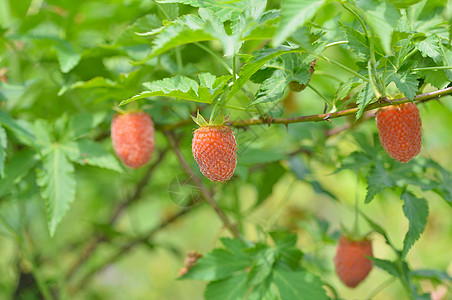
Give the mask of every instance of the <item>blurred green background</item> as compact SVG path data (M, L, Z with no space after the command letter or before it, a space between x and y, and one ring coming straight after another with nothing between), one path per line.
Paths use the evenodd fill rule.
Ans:
M142 82L164 78L176 74L193 75L203 70L223 75L222 65L192 44L181 49L184 68L179 69L175 52L170 52L137 67L133 62L144 58L150 51L149 39L135 35L161 26L161 20L166 18L161 6L174 17L191 11L189 7L145 1L0 0L0 80L0 105L15 118L31 122L38 118L54 121L64 113L72 114L80 112L98 114L103 121L89 135L113 153L108 131L114 108L120 101L140 92ZM331 123L311 123L290 125L288 129L283 126L265 126L235 131L239 144L238 176L230 184L216 186L217 200L233 218L238 218L246 236L251 240L262 239L265 231L279 227L298 233L300 249L304 252L307 267L335 287L343 299L365 299L391 277L376 267L360 286L353 290L344 287L334 273L335 238L339 233L341 223L350 229L353 221L353 207L356 197L363 204L366 192L365 181L349 170L333 174L342 159L358 148L351 129L325 139L324 131L344 125L348 120L336 119ZM123 245L151 228L180 209L169 196L169 183L183 172L174 154L169 153L155 171L140 200L123 214L114 230L105 226L114 208L129 196L146 169L120 173L89 166L78 166L76 170L77 187L76 198L52 239L48 234L45 207L36 185L30 185L24 179L22 193L0 198L0 216L13 228L25 231L33 257L40 264L39 271L49 284L65 287L64 277L70 267L83 253L83 246L96 233L106 233L112 236L112 242L101 244L90 261L80 269L74 280L87 273ZM193 250L204 253L219 245L218 237L229 235L211 208L206 205L200 206L154 235L148 244L139 244L101 271L75 295L59 295L64 299L202 299L205 284L199 281L176 281L187 251ZM450 206L434 192L425 192L431 212L425 232L407 257L411 267L445 270L452 274L452 222ZM452 141L450 131L452 127L452 100L449 96L419 105L423 123L423 148L420 156L433 158L452 172ZM25 280L31 269L3 223L0 232L0 299L37 299L36 286L24 287L17 296L19 279ZM386 190L368 205L360 204L362 211L387 230L394 244L401 246L408 226L402 210L403 203L393 191ZM174 123L186 118L196 108L196 104L169 100L154 99L139 102L153 117L157 124ZM275 107L275 114L288 116L322 113L324 103L313 90L308 89ZM343 70L319 60L311 83L327 98L333 98L340 83L350 77ZM269 156L287 171L276 182L270 195L254 210L266 173L265 168L252 170L251 166L268 162ZM337 27L337 19L350 20L350 15L339 10L337 4L331 4L316 20L326 28ZM195 171L197 167L191 156L190 143L194 125L178 130L182 152ZM394 280L372 299L402 299L406 296L399 282ZM355 59L345 48L332 47L323 54L354 67ZM380 236L374 234L374 256L392 260L393 254ZM356 128L369 137L376 133L375 121L371 118ZM161 132L156 132L157 149L164 149L168 143ZM336 197L314 191L312 181L316 181ZM233 119L249 118L248 113L231 112ZM310 151L289 157L285 155L300 148ZM422 288L427 292L436 288L426 281ZM291 169L306 175L307 180L300 180ZM245 105L246 99L237 98L235 105ZM267 7L279 7L278 1L271 1ZM370 230L361 219L362 232ZM8 151L18 150L13 142ZM210 188L213 184L204 179L204 183ZM214 49L219 45L206 43Z

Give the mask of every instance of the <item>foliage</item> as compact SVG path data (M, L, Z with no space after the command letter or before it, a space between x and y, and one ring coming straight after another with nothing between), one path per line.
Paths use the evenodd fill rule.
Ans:
M0 262L11 276L0 280L0 298L35 299L117 299L112 283L108 292L94 283L93 276L109 281L106 266L117 266L118 260L139 246L146 246L146 257L159 257L157 249L166 249L181 268L184 251L194 246L205 254L176 282L174 269L164 292L145 297L190 299L185 280L208 282L195 290L206 299L314 299L366 297L365 289L375 296L384 289L372 280L355 295L341 287L332 270L332 255L342 226L349 227L347 208L354 212L355 226L360 219L360 234L369 229L376 246L373 259L378 279L398 279L398 286L382 293L387 298L404 297L414 299L430 296L425 283L450 287L452 279L446 271L449 261L431 264L414 260L422 251L422 240L432 234L433 227L444 224L434 235L450 249L451 223L441 219L452 204L452 183L449 134L450 110L449 97L452 78L451 5L448 1L318 0L252 0L230 1L211 0L103 1L0 1L0 232L8 248L0 249L7 261L18 261L17 265ZM390 158L381 147L370 110L395 101L429 101L425 106L434 108L435 116L423 119L424 127L439 129L424 132L423 153L404 165ZM234 128L238 145L238 162L233 179L224 185L203 179L191 155L190 142L195 125L190 118L197 112L212 119L226 114L225 124ZM132 171L122 166L112 150L109 127L115 111L140 108L151 115L156 125L156 150L149 166ZM188 218L178 240L172 239L172 233L154 237L187 214L203 216ZM293 81L307 88L297 95L287 87ZM391 216L375 212L377 205L400 214ZM444 96L444 106L438 109L429 100ZM427 257L441 252L440 246L427 250ZM190 244L189 237L201 236L201 242ZM139 292L128 291L128 298L140 298ZM305 197L315 204L300 208ZM212 247L212 242L220 236L221 245ZM299 202L288 204L293 192ZM198 233L190 232L199 221ZM257 217L263 211L269 215Z

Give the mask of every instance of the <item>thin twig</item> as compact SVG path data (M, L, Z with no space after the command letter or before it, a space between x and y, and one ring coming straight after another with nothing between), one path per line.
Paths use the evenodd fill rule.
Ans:
M264 118L262 117L258 119L242 120L231 121L226 124L235 127L244 127L252 125L275 124L282 124L287 125L292 123L311 122L325 121L325 120L337 118L355 114L358 110L358 107L336 112L312 115L287 118ZM419 95L414 98L414 102L424 102L447 95L452 94L452 87L451 87ZM392 103L385 101L377 101L367 106L363 111L367 111L391 105L403 104L412 101L405 97L398 99L392 100Z
M196 206L186 207L179 210L178 212L167 218L146 233L127 243L121 246L114 254L92 269L81 279L79 283L70 290L70 294L73 295L86 286L90 281L92 277L102 270L107 266L117 261L125 254L132 250L136 246L140 244L148 241L157 233L175 221L189 212L194 208L199 206L197 204Z
M125 201L117 205L109 221L110 226L114 225L124 210L139 199L144 189L148 183L155 169L163 160L169 149L165 148L164 150L160 151L157 159L148 169L145 174L142 178L138 183L132 195ZM82 254L78 259L71 267L66 275L66 281L70 281L77 271L92 255L99 245L107 239L104 234L95 235L93 240L92 240L87 244L82 252Z
M258 119L238 120L231 120L225 124L234 127L245 127L255 125L263 125L280 124L287 125L292 123L313 122L326 121L331 119L343 117L356 114L358 110L358 107L331 113L326 113L313 115L293 117L291 118L272 118L271 116L265 117L259 117ZM452 86L444 89L418 95L414 99L414 101L420 103L425 102L448 95L452 94ZM363 111L368 111L391 105L405 103L410 101L407 97L399 99L392 100L392 102L380 101L375 102L367 106ZM159 127L163 131L169 131L192 124L192 120L186 119L174 124L169 124Z
M211 194L207 191L201 180L192 170L181 153L175 142L174 134L171 132L164 132L169 142L172 149L176 155L178 159L181 166L187 174L195 184L200 190L203 197L206 201L214 210L220 218L227 229L238 239L242 240L242 237L236 226L231 223L226 215L213 198Z
M152 175L157 166L161 163L168 152L169 148L165 148L164 150L160 151L157 159L148 169L145 174L137 185L134 192L127 201L120 203L116 208L109 222L111 225L115 224L117 220L124 210L124 209L128 207L139 199L141 198L142 193L144 189L150 181Z

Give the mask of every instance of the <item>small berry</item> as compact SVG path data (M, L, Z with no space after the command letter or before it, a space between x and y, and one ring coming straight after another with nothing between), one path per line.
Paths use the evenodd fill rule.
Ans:
M343 283L350 288L356 287L359 283L365 279L371 270L373 265L371 260L369 260L366 256L372 257L372 246L369 240L354 241L344 236L340 236L338 245L334 261L336 272Z
M409 102L404 104L388 106L383 108L378 111L376 119L380 140L387 153L393 158L401 162L407 162L417 155L420 151L422 138L421 127L421 121L418 108L415 104Z
M228 180L232 177L236 166L237 160L236 158L237 146L234 134L231 128L223 125L219 126L202 126L196 130L195 130L192 142L192 149L194 157L199 166L201 171L206 177L212 181L218 181L222 182Z
M111 127L111 136L113 143L113 147L116 154L126 166L133 168L138 168L147 163L150 159L155 146L154 141L154 125L150 116L143 112L131 112L133 113L118 114L113 119Z

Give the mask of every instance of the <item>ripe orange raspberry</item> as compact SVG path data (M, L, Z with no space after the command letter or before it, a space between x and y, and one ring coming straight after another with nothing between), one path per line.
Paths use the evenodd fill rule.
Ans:
M421 148L422 135L421 130L421 121L418 108L415 104L409 102L404 104L388 106L383 108L378 111L376 119L381 143L389 155L393 158L401 162L407 162L419 153Z
M371 242L368 240L354 241L345 236L340 236L336 254L334 261L336 272L343 283L347 286L352 288L356 287L359 283L365 279L371 270L373 265L371 260L369 260L366 256L373 257Z
M218 181L222 182L228 180L232 177L236 166L237 160L236 158L237 146L234 134L231 128L223 125L217 126L208 125L206 126L202 126L196 130L195 130L192 142L192 149L194 157L199 166L202 173L209 179L213 181Z
M119 114L114 117L111 126L111 136L113 143L113 147L117 155L126 166L133 168L138 168L147 163L150 159L155 146L154 141L154 125L150 116L144 112L133 112L131 113Z

